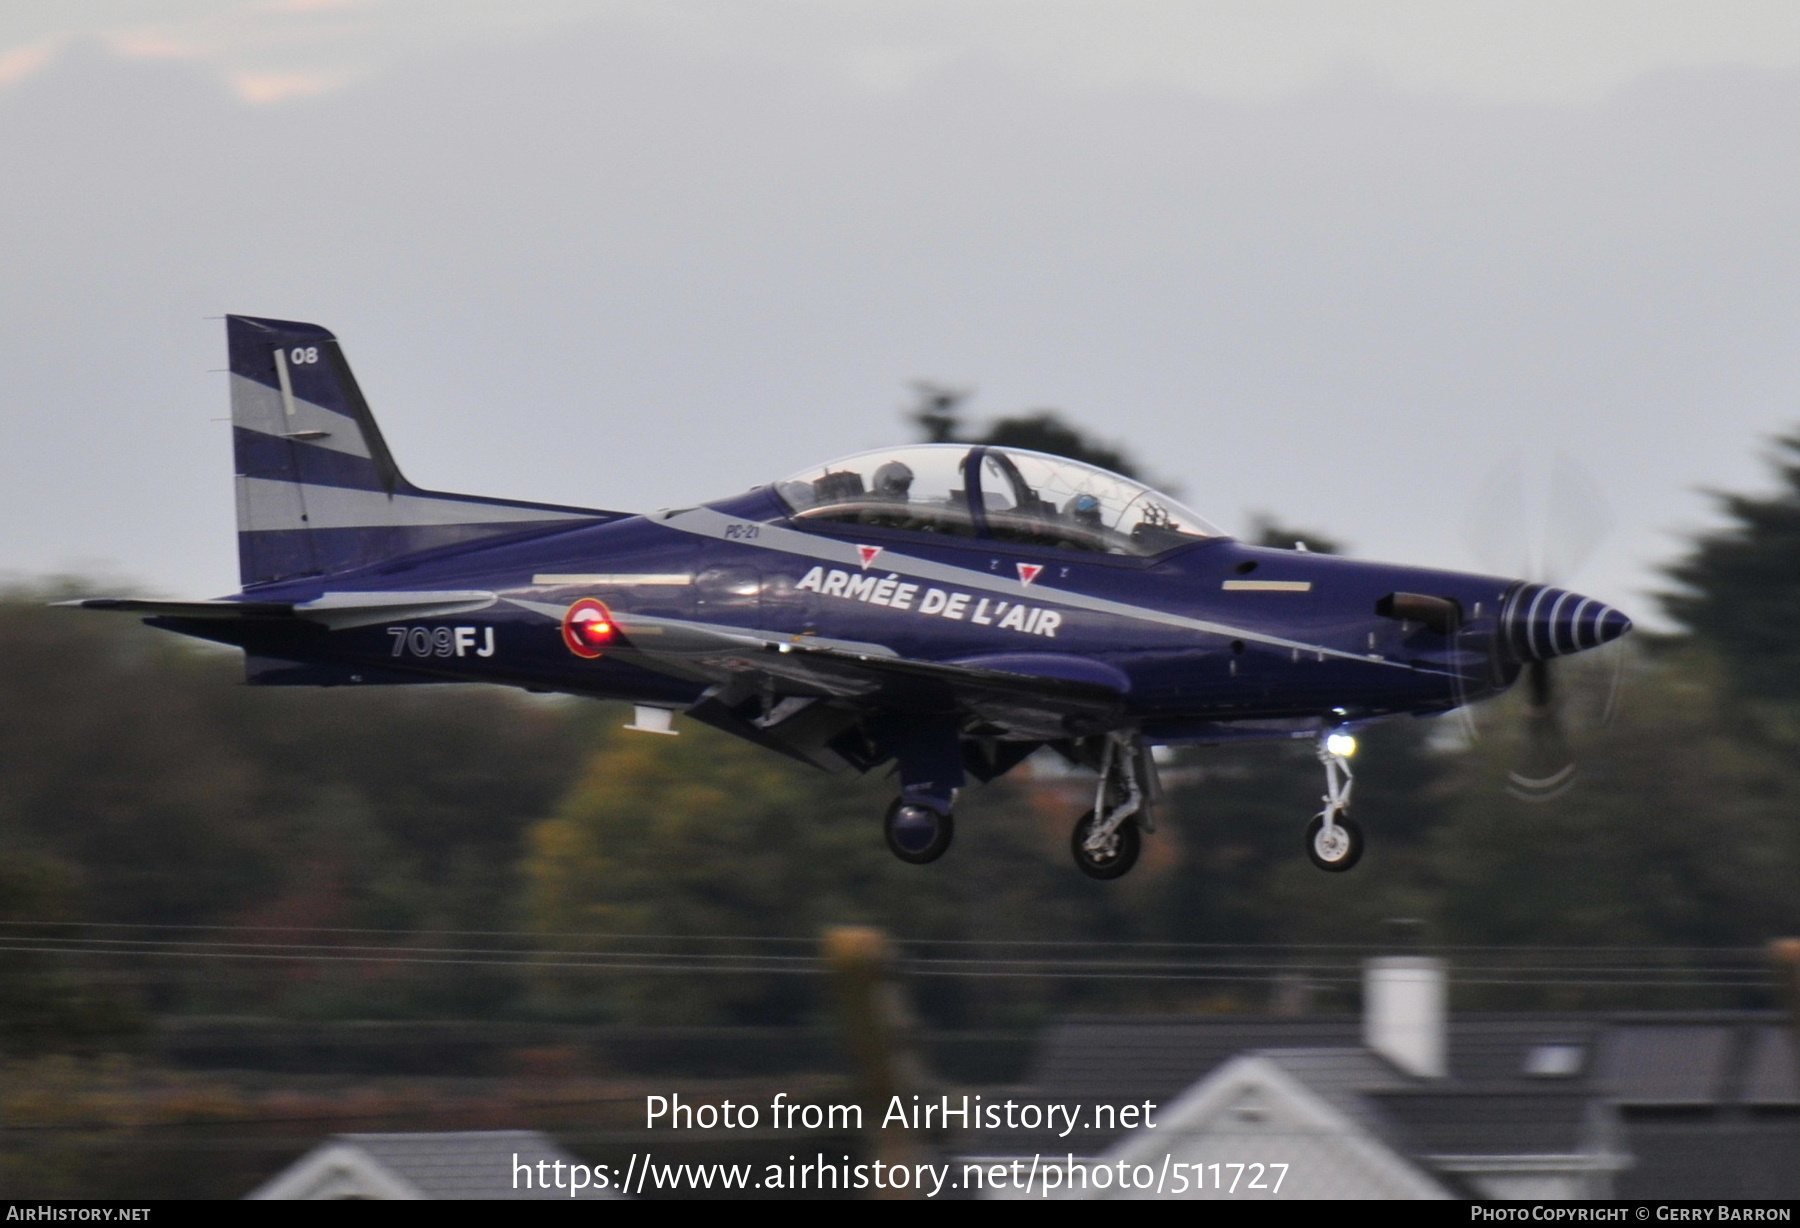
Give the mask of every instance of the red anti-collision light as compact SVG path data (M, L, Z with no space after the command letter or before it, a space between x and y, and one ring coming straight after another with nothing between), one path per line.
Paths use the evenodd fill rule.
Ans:
M566 645L574 655L590 659L599 657L618 637L618 628L605 604L595 598L583 598L572 605L566 613L562 625L562 633Z

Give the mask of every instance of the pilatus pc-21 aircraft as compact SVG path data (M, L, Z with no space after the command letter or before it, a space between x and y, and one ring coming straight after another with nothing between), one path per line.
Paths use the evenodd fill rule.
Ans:
M1540 706L1549 694L1548 661L1615 640L1631 622L1603 603L1538 583L1243 545L1172 499L1129 479L1073 460L995 445L906 445L845 457L712 503L639 514L419 490L400 474L333 334L312 324L227 316L242 592L214 600L89 599L72 605L143 614L152 626L243 647L252 685L383 685L467 680L624 701L636 705L635 729L667 734L677 712L822 769L895 767L899 793L884 816L887 845L906 862L931 863L952 843L954 802L969 778L993 780L1045 745L1099 774L1094 807L1073 822L1073 859L1091 877L1116 878L1133 866L1159 794L1154 747L1271 738L1316 740L1327 788L1304 845L1319 868L1344 871L1359 861L1364 836L1348 815L1354 728L1385 716L1438 714L1506 689L1525 672Z

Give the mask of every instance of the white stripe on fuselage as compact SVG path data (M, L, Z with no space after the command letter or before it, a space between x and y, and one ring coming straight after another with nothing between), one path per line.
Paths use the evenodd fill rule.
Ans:
M692 583L692 577L684 573L550 573L533 575L532 580L533 585L549 587L576 586L641 586L668 587L687 586Z
M886 568L914 577L1090 611L1347 660L1411 670L1410 664L1299 641L1207 620L1048 587L1041 577L1029 587L1020 581L886 550L882 556ZM740 543L860 569L862 563L857 545L773 525L734 519L707 507L666 514L658 523L698 536Z

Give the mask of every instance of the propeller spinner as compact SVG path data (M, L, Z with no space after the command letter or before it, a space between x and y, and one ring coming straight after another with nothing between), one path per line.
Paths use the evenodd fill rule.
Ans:
M1629 617L1597 600L1546 585L1524 583L1510 594L1498 620L1502 648L1524 666L1527 701L1525 719L1526 749L1519 766L1509 772L1509 792L1525 801L1545 801L1559 794L1573 783L1576 769L1566 741L1551 662L1555 658L1598 647L1619 638L1633 627Z

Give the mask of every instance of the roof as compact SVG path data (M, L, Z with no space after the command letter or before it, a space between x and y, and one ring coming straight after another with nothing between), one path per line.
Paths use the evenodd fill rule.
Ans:
M1368 1094L1403 1091L1419 1082L1365 1048L1358 1047L1253 1051L1250 1056L1268 1058L1349 1119L1377 1136L1389 1135L1388 1123L1376 1109Z
M1619 1101L1642 1105L1705 1105L1723 1099L1727 1061L1732 1055L1735 1028L1720 1025L1686 1024L1669 1026L1641 1025L1609 1029L1603 1038L1596 1075L1601 1087Z
M1743 1103L1757 1106L1800 1105L1800 1062L1796 1062L1796 1038L1792 1029L1770 1025L1759 1028L1752 1041L1741 1097Z
M1139 1129L1117 1138L1088 1164L1090 1172L1103 1168L1192 1173L1253 1158L1281 1168L1282 1181L1270 1196L1331 1200L1453 1197L1556 1198L1609 1196L1612 1175L1629 1162L1617 1144L1617 1116L1594 1092L1555 1083L1545 1088L1517 1082L1503 1088L1414 1076L1364 1047L1339 1047L1251 1050L1235 1055L1159 1107L1154 1130ZM1054 1193L1048 1186L1039 1195L1086 1198L1131 1197L1135 1192L1111 1183L1079 1184L1072 1177ZM1174 1197L1219 1196L1196 1176L1191 1185L1170 1187ZM1039 1140L1027 1153L1062 1154ZM1073 1148L1075 1154L1094 1155L1093 1149Z
M1721 1117L1678 1112L1631 1121L1628 1127L1628 1147L1637 1162L1616 1180L1617 1197L1635 1200L1686 1199L1793 1199L1800 1196L1800 1116L1790 1112L1777 1116L1735 1113Z
M1368 1092L1401 1090L1417 1081L1363 1048L1256 1050L1233 1058L1161 1109L1156 1130L1138 1130L1103 1153L1103 1163L1158 1166L1167 1159L1189 1166L1254 1160L1283 1166L1279 1196L1308 1199L1437 1198L1456 1193L1455 1184L1442 1181L1400 1144Z
M1774 1105L1800 1103L1800 1083L1786 1023L1774 1012L1503 1013L1455 1015L1449 1023L1450 1078L1459 1085L1526 1091L1562 1087L1606 1095L1627 1107L1740 1103ZM1360 1016L1346 1014L1295 1017L1250 1015L1076 1016L1062 1020L1046 1034L1026 1081L1032 1093L1048 1101L1102 1100L1166 1102L1235 1054L1266 1049L1360 1048L1362 1041Z
M1060 1021L1045 1036L1026 1083L1049 1099L1133 1102L1148 1099L1164 1103L1230 1057L1249 1050L1360 1046L1361 1026L1358 1017L1352 1015L1287 1017L1238 1015L1188 1016L1073 1016Z
M252 1199L277 1200L355 1198L418 1199L569 1199L568 1174L586 1166L544 1134L531 1130L493 1131L409 1133L355 1133L335 1135L247 1196ZM611 1191L586 1189L576 1197L617 1197ZM541 1172L552 1177L548 1190L537 1179Z
M1416 1087L1395 1092L1375 1093L1369 1096L1406 1152L1424 1156L1574 1155L1595 1149L1594 1096L1580 1089L1473 1091L1463 1088L1441 1090Z
M1454 1189L1483 1196L1543 1196L1545 1174L1563 1173L1580 1188L1632 1197L1793 1197L1800 1179L1800 1082L1792 1034L1783 1017L1770 1011L1460 1014L1449 1020L1449 1078L1423 1079L1406 1074L1362 1046L1360 1016L1081 1016L1064 1019L1045 1036L1030 1071L1028 1087L1010 1097L1022 1106L1156 1103L1159 1119L1235 1058L1265 1059L1394 1153L1415 1158ZM970 1149L985 1154L1113 1154L1127 1132L1089 1122L1080 1129L992 1131L970 1140ZM1504 1189L1494 1176L1518 1173L1521 1185ZM1600 1184L1579 1185L1583 1172Z

